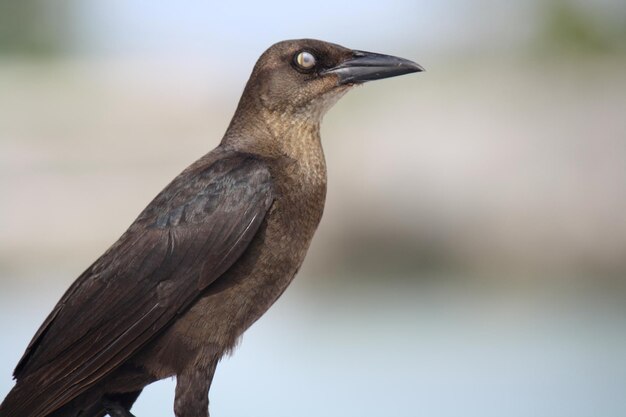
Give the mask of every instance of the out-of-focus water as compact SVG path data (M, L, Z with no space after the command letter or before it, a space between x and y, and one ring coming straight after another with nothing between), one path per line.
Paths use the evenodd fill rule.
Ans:
M579 292L489 289L474 285L435 283L416 285L391 281L387 285L361 284L356 279L348 286L317 285L305 278L296 282L267 314L247 332L235 355L220 363L211 392L211 411L214 416L416 416L463 416L554 417L623 416L626 410L623 399L626 385L626 308L617 296ZM10 372L34 332L64 288L54 288L2 292L0 300L0 329L3 339L0 349L0 398L11 388ZM133 410L139 416L173 416L174 380L166 380L148 386Z

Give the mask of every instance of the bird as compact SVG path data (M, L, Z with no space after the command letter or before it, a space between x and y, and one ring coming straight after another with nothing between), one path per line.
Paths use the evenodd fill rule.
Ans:
M325 113L350 89L365 82L422 71L422 66L403 58L351 49L314 39L281 40L265 51L256 62L230 123L219 145L183 170L144 209L119 239L73 282L31 340L13 372L16 383L0 405L0 417L132 417L131 408L145 386L162 378L176 377L174 408L175 417L209 417L209 388L219 359L233 350L242 334L280 297L299 270L320 221L326 200L327 174L319 126Z

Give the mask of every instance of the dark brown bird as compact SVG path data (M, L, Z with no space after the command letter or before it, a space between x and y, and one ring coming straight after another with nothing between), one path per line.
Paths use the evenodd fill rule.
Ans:
M208 392L218 360L234 347L240 335L266 311L285 290L300 267L322 215L326 192L326 166L319 135L321 119L327 110L355 84L423 70L419 65L401 58L353 50L316 40L305 39L279 42L262 54L253 70L233 118L219 146L188 167L157 195L114 245L77 278L36 333L14 371L17 382L0 407L0 417L58 417L133 416L128 411L144 387L157 380L176 375L175 411L176 417L208 417Z

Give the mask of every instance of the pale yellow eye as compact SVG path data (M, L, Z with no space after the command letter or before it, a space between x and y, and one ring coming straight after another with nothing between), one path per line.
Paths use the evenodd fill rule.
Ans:
M316 62L315 56L309 52L305 51L301 51L303 52L300 52L296 55L295 60L296 64L301 68L307 70L312 68L315 66Z

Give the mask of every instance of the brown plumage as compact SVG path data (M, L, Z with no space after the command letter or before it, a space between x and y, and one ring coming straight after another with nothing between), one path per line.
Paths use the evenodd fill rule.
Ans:
M0 407L0 417L79 416L131 416L128 411L145 385L168 376L177 376L175 416L208 416L208 392L215 367L221 356L234 347L239 336L273 304L292 280L304 258L323 211L326 191L326 168L318 130L324 114L353 84L422 70L417 64L398 58L352 50L324 42L306 39L280 42L270 48L258 59L231 123L220 145L182 172L146 208L121 237L73 283L35 335L13 373L17 382Z

